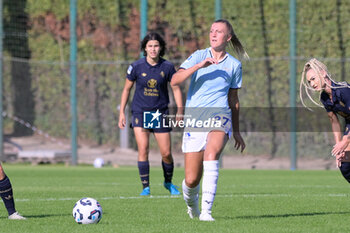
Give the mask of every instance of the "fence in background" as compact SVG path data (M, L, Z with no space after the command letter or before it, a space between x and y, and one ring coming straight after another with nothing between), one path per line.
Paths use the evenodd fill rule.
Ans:
M69 1L54 1L26 0L16 1L4 0L4 14L3 105L4 111L20 118L57 138L70 138L71 129L70 110L69 29ZM77 48L78 52L77 69L77 97L78 137L95 141L99 144L110 143L118 145L120 140L119 131L117 127L118 107L128 65L139 57L140 25L140 10L139 1L103 0L99 1L77 1ZM252 59L243 63L243 87L239 93L242 108L289 108L289 2L282 0L278 1L248 0L236 1L222 0L222 17L228 19L233 25L236 33ZM299 75L304 63L311 57L317 57L325 62L336 80L349 80L348 50L350 41L350 3L341 0L323 1L299 1L297 3L297 69ZM189 0L185 1L157 1L148 0L148 29L160 32L166 40L168 50L165 57L178 67L194 50L208 47L208 32L211 23L215 18L214 1ZM271 129L270 131L248 130L242 133L247 143L247 154L268 154L272 156L288 156L290 137L288 130L278 131L273 122L280 116L276 113L263 119ZM298 139L298 155L303 156L327 157L333 141L330 131L299 129L297 133ZM5 133L29 134L33 131L5 117ZM181 133L173 133L174 150L180 150ZM233 154L237 153L231 144L225 148L225 154ZM306 121L322 121L302 114ZM297 98L297 107L301 103ZM131 141L131 146L135 146L135 142ZM240 121L245 125L245 118Z

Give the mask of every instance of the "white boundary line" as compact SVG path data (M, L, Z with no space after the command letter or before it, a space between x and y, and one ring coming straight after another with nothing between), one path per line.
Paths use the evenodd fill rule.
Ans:
M307 196L328 197L349 197L350 195L350 194L344 193L339 193L337 194L317 194L307 195L303 194L299 195L285 194L236 194L220 195L216 195L217 198L229 198L240 197L247 198L274 197L286 197ZM148 197L136 196L127 196L105 197L98 197L95 199L100 200L124 200L141 199L145 200L146 199L173 199L182 198L182 195L175 196L165 195L152 195ZM80 199L78 198L69 197L67 198L53 198L23 199L15 199L16 202L28 202L61 201L76 201Z

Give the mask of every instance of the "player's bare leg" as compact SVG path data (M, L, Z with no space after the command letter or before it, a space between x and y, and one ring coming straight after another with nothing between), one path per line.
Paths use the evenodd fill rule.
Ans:
M203 171L202 192L202 196L201 209L202 209L200 217L199 217L201 221L214 221L214 219L211 215L211 211L215 197L217 188L217 183L219 175L219 161L220 155L228 139L228 137L226 133L222 131L211 131L207 137L207 143L206 148L204 154Z
M1 164L0 162L0 180L3 180L5 178L5 174Z
M182 184L183 192L183 196L185 201L187 205L188 210L187 211L191 219L192 218L196 218L200 215L198 199L199 199L199 193L200 185L199 185L202 174L203 164L203 160L204 150L199 152L191 152L185 154L185 178Z

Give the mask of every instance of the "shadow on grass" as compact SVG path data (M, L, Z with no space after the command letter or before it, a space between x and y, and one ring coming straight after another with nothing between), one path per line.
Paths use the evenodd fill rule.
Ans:
M71 216L73 218L72 214L68 213L66 214L48 214L32 215L27 215L23 214L24 217L28 219L38 219L43 218L58 217L62 217ZM8 219L8 217L1 216L0 219L1 220ZM108 215L108 213L107 212L103 212L103 216Z
M57 217L61 217L72 216L72 214L42 214L38 215L21 215L28 219L44 218ZM8 219L7 215L6 217L0 217L0 220L7 219Z
M327 215L331 215L346 214L350 214L350 212L316 212L314 213L305 213L287 214L280 214L272 215L274 214L266 215L248 216L243 216L231 217L227 216L223 217L215 217L218 219L231 219L229 220L238 219L254 219L273 218L279 218L298 217L314 216Z

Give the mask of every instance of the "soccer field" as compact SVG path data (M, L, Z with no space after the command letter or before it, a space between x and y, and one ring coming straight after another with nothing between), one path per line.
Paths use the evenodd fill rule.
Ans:
M13 184L17 210L29 219L22 221L8 221L5 208L1 203L0 220L0 232L152 232L349 232L347 221L350 216L349 193L349 186L338 171L313 171L221 170L219 179L218 190L213 209L213 216L216 222L202 222L190 219L187 214L185 204L182 197L171 197L163 187L162 169L151 167L151 197L140 197L141 186L136 167L108 168L97 169L85 166L69 167L50 165L46 166L14 165L5 164L4 167ZM101 222L96 225L77 225L72 216L72 210L75 202L83 197L94 197L100 202L103 209L103 216ZM175 169L174 183L180 185L184 175L183 169Z

